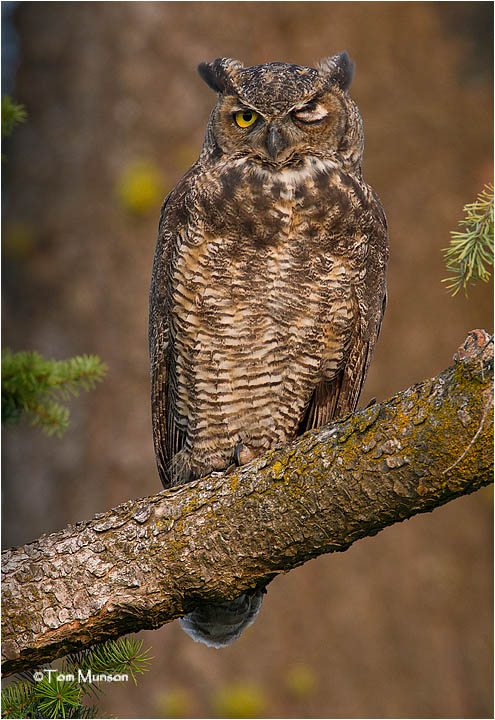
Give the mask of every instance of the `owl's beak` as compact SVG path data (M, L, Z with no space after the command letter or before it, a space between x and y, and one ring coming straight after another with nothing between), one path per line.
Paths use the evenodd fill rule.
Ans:
M268 131L266 143L266 147L271 158L275 159L280 152L285 149L287 145L281 132L280 128L275 124L269 126Z

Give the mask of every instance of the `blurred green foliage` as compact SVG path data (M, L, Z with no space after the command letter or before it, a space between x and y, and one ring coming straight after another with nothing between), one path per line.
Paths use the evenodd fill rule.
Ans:
M35 246L35 234L33 225L22 221L9 223L4 229L2 236L2 252L5 257L12 260L22 260L28 257L32 252Z
M486 185L475 201L464 206L465 218L458 223L463 229L459 231L452 231L450 246L443 250L448 271L453 274L442 281L448 283L447 287L454 297L462 288L467 296L467 285L478 280L489 281L490 273L486 266L493 266L494 246L493 242L494 232L494 185Z
M2 417L2 424L17 424L24 417L40 427L47 435L56 434L60 437L69 426L69 410L60 402L78 394L81 389L88 390L93 388L98 381L102 380L108 368L97 356L82 355L62 361L46 359L36 352L22 352L14 353L9 349L3 349L2 354Z
M2 139L11 135L16 124L21 123L26 121L27 115L25 108L23 105L15 103L8 95L2 95Z
M116 191L119 204L126 212L138 216L146 215L151 212L155 212L164 197L164 184L162 176L158 168L153 162L146 160L136 160L124 167L117 182Z
M307 665L298 664L291 667L287 672L285 679L285 684L290 694L296 699L305 699L309 697L314 693L316 686L316 676L313 670Z
M215 716L222 718L251 718L266 717L266 711L267 701L262 690L257 685L247 682L233 684L216 690L212 698L212 703Z

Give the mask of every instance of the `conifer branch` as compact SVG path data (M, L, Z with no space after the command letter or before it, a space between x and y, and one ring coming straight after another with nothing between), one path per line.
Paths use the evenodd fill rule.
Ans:
M23 679L5 688L1 694L2 717L9 718L97 718L99 708L85 704L90 696L95 697L101 693L110 675L115 680L131 678L137 685L136 676L149 670L150 662L149 649L143 651L143 641L132 636L109 641L80 652L68 655L64 660L60 669L55 669L44 666L34 672L23 672Z
M486 282L490 279L490 272L486 266L493 266L494 250L494 190L493 185L486 185L475 201L464 206L465 218L458 223L464 229L460 231L451 231L451 239L450 246L443 250L447 268L453 275L441 281L447 283L447 289L455 296L462 288L467 296L467 286L479 280Z
M97 356L84 355L61 361L44 359L38 352L24 352L14 353L6 348L2 353L2 424L17 424L25 416L33 425L39 425L44 432L49 435L53 434L62 435L69 425L69 410L60 401L78 395L79 391L92 389L105 375L107 368Z

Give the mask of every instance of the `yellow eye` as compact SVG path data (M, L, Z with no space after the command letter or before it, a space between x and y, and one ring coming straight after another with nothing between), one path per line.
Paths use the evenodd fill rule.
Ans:
M250 110L246 110L242 111L235 112L235 120L238 126L242 128L246 128L252 125L256 120L259 115L255 112Z

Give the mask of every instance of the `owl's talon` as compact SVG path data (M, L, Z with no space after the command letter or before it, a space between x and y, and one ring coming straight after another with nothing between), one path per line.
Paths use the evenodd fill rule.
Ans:
M246 464L255 457L255 455L251 448L241 442L239 442L235 448L234 454L235 462L239 466Z

